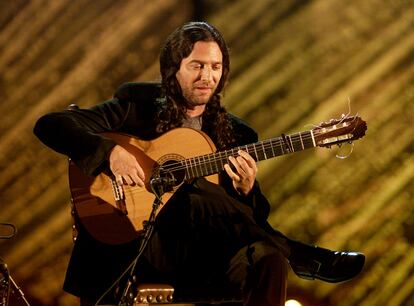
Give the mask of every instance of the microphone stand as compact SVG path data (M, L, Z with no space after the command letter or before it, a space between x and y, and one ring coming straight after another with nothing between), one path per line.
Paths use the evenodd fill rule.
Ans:
M125 287L117 305L118 306L125 305L129 306L133 305L134 301L135 294L131 290L132 285L136 282L135 271L136 266L152 235L154 228L154 224L157 212L161 204L163 204L161 197L164 192L165 188L168 187L168 183L164 181L159 180L159 178L155 178L150 181L151 188L155 195L155 198L152 206L152 210L148 221L144 221L144 235L141 241L140 246L138 250L138 254L134 260L130 271L126 286Z
M27 300L23 292L19 286L16 283L10 274L8 270L7 265L6 263L1 263L0 266L0 271L4 276L5 280L5 284L2 284L6 287L9 287L9 281L11 285L11 292L16 294L27 306L30 306L30 304ZM8 302L8 292L7 295L0 304L1 305L7 306Z
M17 285L11 276L9 274L9 279L11 283L12 287L12 291L18 293L18 295L24 302L27 306L31 306L30 305L25 296L23 292L20 287L17 286Z
M7 287L7 291L6 295L1 298L0 305L7 306L10 291L10 288L12 293L15 293L27 306L31 306L30 305L25 296L22 290L16 283L10 274L6 263L1 260L0 267L0 272L4 277L3 284L0 284L0 287ZM11 233L7 235L0 235L0 239L10 239L14 237L17 231L16 227L12 223L8 223L0 222L0 225L5 226L11 228ZM10 287L11 283L11 288Z

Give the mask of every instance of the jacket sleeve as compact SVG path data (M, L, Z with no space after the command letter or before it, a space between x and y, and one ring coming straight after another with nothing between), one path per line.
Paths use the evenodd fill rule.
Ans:
M84 172L89 175L97 175L106 165L107 158L109 153L116 144L113 140L102 135L99 133L110 131L116 131L125 121L129 111L130 105L126 102L121 102L118 98L114 98L88 109L82 109L66 110L59 112L53 112L45 115L38 119L34 128L34 134L46 145L56 151L66 155L72 159L80 168Z
M256 180L252 189L248 195L246 196L238 194L234 189L231 183L230 184L231 187L224 187L229 195L241 202L249 206L253 211L254 217L256 221L260 226L265 224L270 212L270 205L267 199L261 190L259 182Z
M267 199L261 190L259 182L256 180L252 189L247 196L239 195L233 187L231 180L228 176L224 171L221 175L221 179L223 187L225 188L228 194L235 198L239 201L249 206L253 209L255 220L260 224L265 224L267 219L270 212L270 205ZM233 127L235 134L236 142L236 146L240 146L257 142L258 141L258 137L257 133L244 122L240 119L230 114L230 117L233 123Z

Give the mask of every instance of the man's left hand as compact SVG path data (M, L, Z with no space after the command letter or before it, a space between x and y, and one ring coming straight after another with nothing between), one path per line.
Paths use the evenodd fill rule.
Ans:
M241 194L246 196L252 190L255 180L257 172L257 168L255 160L245 151L239 150L238 152L239 156L235 157L230 156L229 160L234 167L233 171L229 164L225 164L224 168L227 173L232 180L234 188Z

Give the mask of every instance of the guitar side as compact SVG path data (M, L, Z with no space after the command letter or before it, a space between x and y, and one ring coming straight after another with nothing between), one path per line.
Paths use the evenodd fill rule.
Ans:
M72 161L69 165L69 183L75 211L85 229L95 238L102 242L110 244L120 244L128 242L136 238L143 229L143 222L149 219L155 195L150 190L149 182L157 165L169 159L185 159L215 152L215 146L206 134L200 131L187 128L181 128L172 130L153 140L147 141L125 134L111 133L104 133L105 136L110 138L134 155L145 172L145 187L122 185L127 213L123 214L117 205L111 178L107 175L102 173L95 177L85 175ZM164 204L171 198L178 186L170 192L166 192L162 197ZM218 175L213 175L206 178L215 183L218 183Z

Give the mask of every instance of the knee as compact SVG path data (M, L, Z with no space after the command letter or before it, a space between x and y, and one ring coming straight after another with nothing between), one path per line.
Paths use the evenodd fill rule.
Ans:
M265 274L272 274L276 277L280 278L284 278L287 276L288 264L287 260L281 251L274 247L267 244L263 242L259 242L251 245L252 250L249 257L250 264L253 268L255 270Z
M267 273L272 274L276 277L279 278L283 278L287 277L288 263L286 259L279 250L275 250L275 252L267 254L262 257L257 261L256 265L256 269L258 268L263 270L262 274L263 273Z

